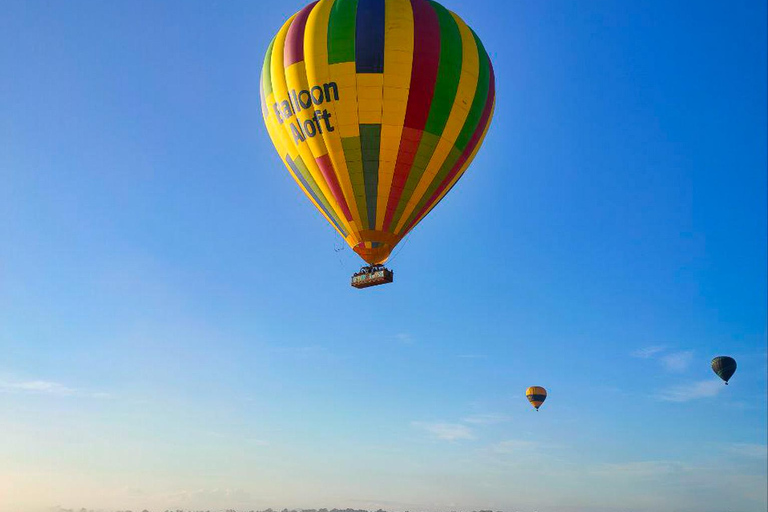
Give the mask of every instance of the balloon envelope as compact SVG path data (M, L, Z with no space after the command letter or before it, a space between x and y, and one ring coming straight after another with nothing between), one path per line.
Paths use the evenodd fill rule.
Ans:
M397 243L444 197L466 170L478 150L490 123L495 102L495 80L490 60L478 37L460 18L437 3L429 0L320 0L305 7L283 25L268 48L263 65L261 83L262 114L274 146L301 189L352 248L369 264L384 263Z
M529 387L526 391L526 396L535 409L538 410L545 400L546 400L547 394L546 390L542 387L538 386Z
M728 356L719 356L712 359L711 366L714 372L727 384L730 379L736 371L737 365L736 360Z

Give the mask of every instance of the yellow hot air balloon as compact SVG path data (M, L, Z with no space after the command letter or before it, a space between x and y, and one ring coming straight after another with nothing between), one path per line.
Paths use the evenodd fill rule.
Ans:
M425 0L317 0L298 12L283 25L268 48L262 71L261 87L262 113L272 142L294 179L320 212L361 258L374 267L385 263L396 244L426 216L461 177L479 149L491 121L495 100L495 80L490 60L478 37L459 17L436 2Z
M526 396L531 404L537 411L546 399L547 395L547 391L542 387L534 386L530 387L526 390Z

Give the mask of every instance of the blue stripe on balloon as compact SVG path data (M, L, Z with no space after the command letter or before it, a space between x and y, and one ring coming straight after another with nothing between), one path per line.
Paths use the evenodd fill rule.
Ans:
M355 46L356 56L356 72L361 73L384 73L385 10L385 0L358 0L356 23L356 42Z

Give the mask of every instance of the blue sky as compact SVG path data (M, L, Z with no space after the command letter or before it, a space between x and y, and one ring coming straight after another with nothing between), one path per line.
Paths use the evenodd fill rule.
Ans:
M0 511L37 511L53 506L115 509L341 507L401 510L605 511L758 512L766 509L766 259L766 6L764 2L549 2L444 0L478 32L495 64L498 96L495 116L485 144L462 182L413 233L392 261L396 284L360 292L347 283L360 263L302 195L273 151L261 120L258 85L261 58L274 32L303 2L55 2L7 0L0 19L0 421ZM740 363L731 385L725 388L708 368L712 356L729 353ZM551 396L537 414L523 397L529 385L545 385Z

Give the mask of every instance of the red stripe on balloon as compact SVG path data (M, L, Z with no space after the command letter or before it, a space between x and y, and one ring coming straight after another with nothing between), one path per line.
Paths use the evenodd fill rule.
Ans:
M291 65L304 60L304 36L306 24L309 15L313 8L318 3L316 0L298 12L291 25L286 36L284 54L284 67L287 68Z
M383 226L384 231L388 231L396 210L411 168L417 152L423 132L422 130L416 130L412 128L404 127L402 131L399 149L394 171L394 174L387 203Z
M461 169L477 146L488 123L491 113L495 98L495 77L493 69L489 62L490 81L487 101L477 127L465 150L449 173L424 206L408 225L403 232L404 234L410 231L424 214L430 210L434 205L433 204Z
M411 0L414 20L414 49L409 96L404 126L421 130L425 127L431 105L438 73L440 54L440 28L437 13L427 0Z
M411 0L414 22L414 48L409 95L402 136L386 210L383 228L388 231L402 194L405 185L428 118L438 73L440 54L440 28L437 13L427 0Z
M315 160L335 200L340 207L347 221L352 221L352 215L345 199L331 161L327 154L315 159Z

